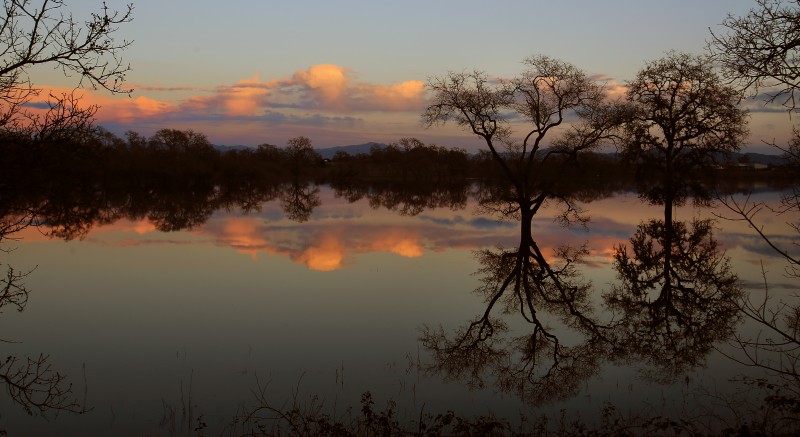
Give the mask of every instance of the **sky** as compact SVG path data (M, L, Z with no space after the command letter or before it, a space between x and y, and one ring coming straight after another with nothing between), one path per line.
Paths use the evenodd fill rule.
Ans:
M572 63L590 75L615 86L632 79L645 62L660 58L669 50L703 54L710 29L717 29L728 13L740 16L755 6L754 0L626 0L557 2L500 0L494 2L429 0L383 1L285 1L133 0L134 20L119 27L116 38L134 41L122 55L131 68L126 78L131 95L112 95L106 91L84 90L84 102L99 104L98 124L119 135L130 129L148 136L160 128L192 129L206 135L213 144L254 146L265 143L283 146L290 137L307 136L317 148L376 142L390 143L411 136L429 143L475 150L481 146L478 138L453 126L426 128L419 118L427 103L426 81L449 71L481 70L493 77L508 78L523 72L522 59L540 53ZM750 144L755 146L766 140L786 141L793 123L786 112L751 103ZM74 86L78 79L64 77L61 71L41 66L30 74L35 85L56 90ZM69 9L79 20L103 4L94 0L70 0ZM123 1L106 0L110 9L124 9Z

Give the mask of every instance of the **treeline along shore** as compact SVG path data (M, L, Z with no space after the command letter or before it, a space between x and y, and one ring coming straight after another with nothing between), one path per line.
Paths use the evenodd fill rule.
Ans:
M299 182L331 185L374 183L450 184L456 182L504 183L504 176L488 151L482 150L473 154L459 148L450 148L424 143L413 138L405 138L388 145L375 145L367 152L353 155L340 150L331 159L324 159L306 136L293 138L283 147L267 144L251 148L219 148L211 144L204 134L189 130L161 129L149 138L131 131L122 138L100 128L93 128L90 132L77 136L40 140L25 138L2 138L0 147L5 165L0 176L0 189L6 201L15 195L42 194L68 186L88 191L91 187L134 192L142 189L195 191L227 189L238 191L285 182ZM568 175L559 174L559 186L564 190L635 190L637 184L645 183L652 174L643 166L611 151L605 153L585 151L567 168ZM723 192L746 191L753 185L788 186L799 177L796 169L787 164L753 165L746 154L720 155L714 168L697 176L705 185L716 187ZM564 172L560 165L551 162L540 170L545 177L550 169Z
M339 151L330 159L323 159L307 137L292 138L284 148L266 144L253 148L222 149L212 145L202 133L164 128L148 138L130 131L123 139L96 127L89 134L56 140L4 139L0 144L5 165L0 175L0 216L34 216L56 236L69 239L83 236L93 225L112 222L123 217L134 219L148 218L162 232L190 228L203 223L218 209L254 210L267 201L279 200L288 218L305 222L319 203L314 186L327 184L340 196L354 202L366 197L373 204L410 215L431 207L463 208L469 196L482 198L506 189L509 182L488 151L471 154L464 150L425 144L415 139L403 139L391 145L375 145L369 152L353 155ZM553 166L561 173L549 175L559 183L551 185L552 194L589 202L621 192L642 192L652 185L655 173L614 153L584 152L570 166ZM706 193L730 194L755 191L760 188L783 189L797 185L798 171L787 165L756 171L736 161L726 166L723 160L716 169L695 176ZM539 174L547 180L550 167L544 167Z

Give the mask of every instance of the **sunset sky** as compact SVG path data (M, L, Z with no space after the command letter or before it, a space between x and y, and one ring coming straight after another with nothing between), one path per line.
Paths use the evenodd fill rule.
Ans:
M645 61L658 58L671 49L702 54L711 28L716 30L727 14L744 15L755 5L753 0L653 1L632 0L552 2L499 0L491 3L472 1L279 1L135 0L134 21L121 27L116 37L135 41L123 55L132 68L126 79L134 91L130 96L87 90L85 101L102 105L97 122L118 135L130 129L148 135L161 128L193 129L206 134L214 144L229 145L285 144L288 138L305 134L318 148L370 142L391 142L407 137L473 150L481 144L470 135L453 127L424 128L418 116L426 106L425 80L452 71L480 69L495 77L510 77L521 72L523 58L540 53L569 62L616 87L633 78ZM792 129L787 112L751 103L751 145L765 140L784 140ZM44 67L31 71L34 84L51 89L74 86L76 78L63 78L61 71ZM70 9L78 19L101 5L101 1L70 1ZM122 1L108 0L110 9L124 9Z

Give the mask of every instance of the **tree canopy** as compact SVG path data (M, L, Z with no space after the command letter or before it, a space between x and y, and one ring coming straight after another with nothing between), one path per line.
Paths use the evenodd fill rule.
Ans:
M688 176L697 171L709 168L716 153L725 153L738 150L747 134L747 112L739 107L740 93L734 88L724 83L722 79L714 70L710 59L684 53L670 52L666 56L646 64L638 73L635 79L628 83L627 99L629 106L628 118L624 124L623 152L648 172L647 178L653 180L653 171L663 174L661 180L665 183L683 183L695 179ZM652 193L669 193L679 199L682 194L676 187L658 187ZM654 198L652 202L661 203L664 199ZM688 177L679 177L678 172Z

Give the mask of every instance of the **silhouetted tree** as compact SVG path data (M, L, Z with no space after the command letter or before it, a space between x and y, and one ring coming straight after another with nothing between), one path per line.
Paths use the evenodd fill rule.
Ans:
M15 134L21 134L25 138L29 138L36 142L44 142L52 144L71 142L79 142L96 133L93 128L94 116L98 108L97 106L81 107L79 98L73 93L64 93L57 95L51 93L47 103L48 107L44 114L38 114L30 112L25 114L25 121L18 123L14 128Z
M431 184L429 179L411 180L392 181L374 182L370 184L363 184L359 187L350 186L348 191L341 193L346 197L357 200L365 196L369 199L369 205L374 209L382 207L392 211L396 211L405 216L415 216L426 210L445 207L454 210L463 209L466 205L469 187L467 181ZM342 186L333 186L338 192L342 192ZM360 188L359 192L355 188Z
M675 377L686 369L699 365L716 342L730 336L739 315L734 301L741 296L736 276L729 267L727 258L720 254L709 221L680 222L673 220L673 210L693 195L696 203L706 202L708 198L704 184L705 173L712 167L717 154L737 150L746 133L746 113L738 107L739 94L735 89L723 83L708 59L683 53L671 52L661 59L647 63L628 86L629 118L624 126L623 154L637 166L641 197L650 203L663 205L663 219L641 223L630 241L631 248L621 244L616 249L614 266L621 282L604 295L608 307L621 314L618 343L626 355L649 361L662 371L662 378Z
M603 86L590 78L582 71L571 64L545 56L533 56L522 61L527 68L520 76L507 80L494 81L484 72L451 72L443 77L435 77L429 81L428 88L433 94L432 102L423 114L423 120L430 126L450 121L483 139L491 154L502 168L510 183L515 185L519 194L525 196L525 186L530 178L535 176L539 168L544 167L551 156L558 155L572 156L579 151L594 147L611 138L610 133L617 123L619 114L604 103L605 96ZM571 115L577 115L582 122L562 129L560 140L554 139L558 127ZM544 153L538 153L549 143L554 146ZM523 130L517 136L513 135L515 126ZM525 123L513 123L519 118Z
M715 61L721 65L724 77L755 94L762 90L766 93L768 103L776 101L794 111L797 107L796 93L800 84L800 3L796 0L756 0L757 7L750 10L745 17L737 17L729 14L722 24L726 32L718 34L711 32L711 40L708 46Z
M428 88L433 94L432 103L423 114L423 120L430 126L451 121L482 138L512 188L504 193L494 193L489 202L497 205L489 206L505 215L512 214L520 219L523 241L531 240L531 219L547 199L558 199L566 204L565 218L575 217L576 206L566 196L562 196L558 184L564 168L574 162L578 152L600 146L616 138L616 129L626 113L622 105L606 104L603 86L590 78L582 71L571 64L545 56L535 56L523 60L527 69L519 76L510 80L493 81L482 71L451 73L444 77L435 77L429 81ZM579 122L560 128L566 117L575 115ZM516 137L513 129L519 125L524 131ZM525 122L519 124L511 123L518 118Z
M54 370L47 355L40 355L36 358L26 358L22 359L16 356L8 356L0 364L0 381L5 383L7 392L16 403L24 408L29 415L36 413L44 414L50 410L66 411L76 413L81 413L86 411L73 396L71 384L66 381L66 376Z
M724 84L714 71L710 60L683 53L671 52L665 57L647 64L628 85L627 100L630 105L630 118L625 125L625 139L622 145L623 153L638 165L645 186L642 195L650 201L670 206L679 205L691 194L704 191L697 183L702 171L711 168L716 154L738 150L746 134L746 112L738 107L739 93L733 88ZM665 221L671 222L671 212L665 209ZM662 198L665 194L674 197L670 199Z
M0 277L0 311L5 307L11 306L15 307L18 311L22 311L27 303L29 292L22 281L30 272L20 272L7 264L5 276ZM33 224L34 218L29 214L25 212L9 212L0 218L0 244L3 244L16 233ZM12 249L6 247L0 246L0 253L9 253ZM0 338L0 342L4 341Z
M766 89L769 102L777 100L792 111L797 110L796 94L800 86L800 2L779 0L757 0L758 7L753 9L744 17L729 16L722 24L729 30L725 35L713 35L709 47L718 62L722 64L724 74L729 78L738 82L742 88L756 93L762 89ZM762 202L750 202L750 198L741 201L732 197L720 200L736 215L735 219L745 221L774 249L789 262L790 275L797 278L799 269L798 257L789 253L789 249L777 247L764 232L756 220L756 215L768 208ZM800 169L800 130L795 128L787 146L772 145L783 151L789 166ZM800 190L795 185L791 191L783 194L780 208L771 211L779 215L800 212ZM792 228L800 234L800 222L789 222Z
M4 17L0 17L0 133L18 135L39 140L54 139L71 131L84 132L96 111L96 107L80 108L75 94L49 95L49 108L43 116L24 106L42 92L31 83L28 73L32 67L44 64L60 68L67 75L74 74L79 77L78 84L104 88L115 93L130 91L122 87L128 68L120 57L122 51L130 45L129 40L116 41L115 36L119 26L132 20L132 5L121 11L112 11L104 3L99 12L93 14L83 23L74 19L64 0L3 0Z
M713 33L709 48L716 61L722 65L725 76L753 94L765 93L767 103L775 102L785 106L791 113L798 110L797 94L800 87L800 1L757 0L757 7L752 9L743 17L728 16L722 24L728 33L718 35ZM739 302L742 313L762 328L755 337L737 336L736 342L743 354L737 359L747 364L765 368L785 380L784 388L790 389L796 408L800 403L800 335L800 306L796 295L773 300L769 291L769 285L765 280L763 297L746 297ZM746 222L769 246L787 262L786 275L796 280L800 277L800 256L796 255L797 242L792 246L782 245L767 233L758 214L767 211L776 216L789 217L788 225L800 235L800 222L796 219L800 210L800 189L796 185L782 195L781 202L777 209L759 201L751 201L750 197L738 199L732 196L719 199L731 214L719 214L725 218ZM770 144L780 149L795 172L800 168L800 131L795 128L787 145Z
M520 221L520 244L516 250L482 251L478 255L483 265L484 283L477 291L486 296L487 307L483 314L450 337L441 329L424 329L422 341L434 354L433 368L455 377L467 376L472 384L482 384L485 371L495 375L501 387L518 394L528 402L538 403L571 394L582 380L592 374L598 363L604 330L594 319L589 301L589 284L582 280L574 266L585 252L582 248L560 247L552 260L538 248L532 230L532 219L548 200L562 201L566 206L562 217L565 223L581 218L576 207L558 185L564 169L575 161L578 153L612 141L626 109L622 105L606 104L603 87L573 65L544 56L525 59L526 70L515 79L495 81L482 72L454 73L432 79L428 85L434 98L422 117L430 125L451 121L482 138L505 177L506 187L498 186L480 201L486 210ZM557 316L563 325L583 335L585 340L574 345L564 345L555 330L544 321L543 310ZM508 314L519 313L532 328L532 332L508 339L506 322L496 312ZM577 116L578 123L565 124L565 118ZM523 127L520 136L514 136L514 127Z
M283 151L285 154L285 162L292 176L296 179L309 174L312 169L318 166L322 159L320 155L315 151L309 138L302 136L289 139L286 147Z
M426 144L415 138L403 138L399 142L388 145L402 151L396 164L400 168L403 177L415 180L430 180L443 181L460 177L464 177L468 168L468 158L466 152L462 149L449 149L432 144Z
M210 152L213 148L205 135L194 131L190 129L186 130L170 129L166 129L160 129L151 136L148 141L148 147L158 150L161 149L172 151L199 153Z

